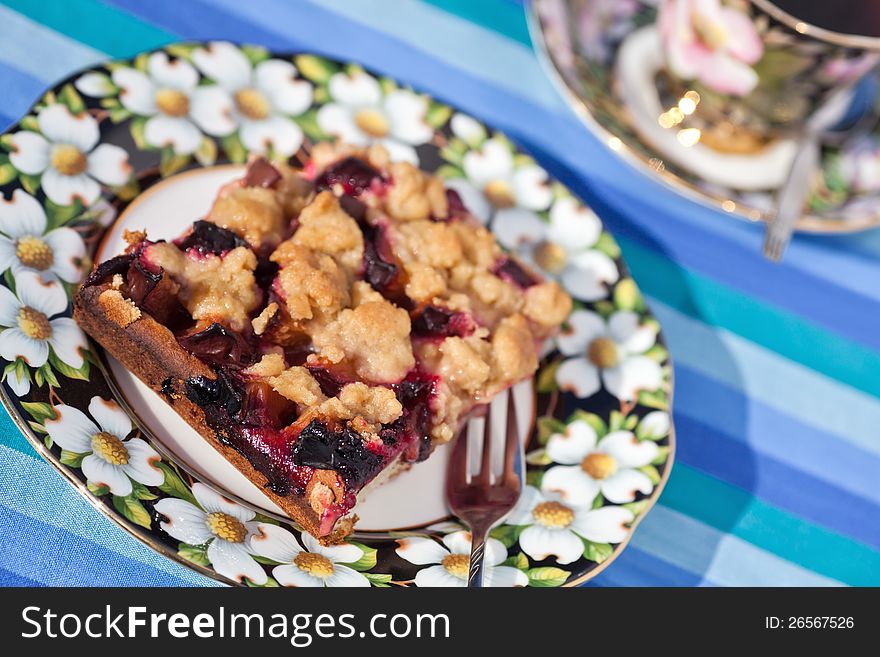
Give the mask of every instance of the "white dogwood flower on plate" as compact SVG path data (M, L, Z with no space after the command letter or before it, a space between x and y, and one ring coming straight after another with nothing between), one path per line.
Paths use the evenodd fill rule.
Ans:
M561 364L556 373L556 381L562 389L573 393L579 398L586 398L600 390L603 384L606 390L618 399L630 401L637 399L639 391L653 391L661 386L663 378L660 364L643 354L656 344L657 327L643 324L639 315L631 311L616 311L606 320L596 313L588 310L577 310L567 319L568 327L556 338L559 351L568 358Z
M259 532L258 524L255 520L255 512L225 498L206 485L196 482L191 490L199 506L177 498L167 497L156 502L155 509L168 519L160 523L162 529L175 539L191 545L207 545L206 556L217 573L241 583L245 578L258 585L266 584L268 578L264 570L253 558L254 551L250 546L250 538Z
M498 220L506 213L523 209L535 211L547 210L552 201L552 192L548 184L548 174L544 169L533 163L517 164L514 159L514 153L510 144L498 136L494 136L471 148L463 155L461 165L466 177L449 179L446 184L457 191L472 214L486 224L496 210ZM473 144L478 138L477 129L480 125L468 116L455 114L450 122L453 133L466 143Z
M567 426L564 432L551 435L546 446L546 454L557 464L547 470L542 480L542 490L556 492L565 500L591 504L600 492L610 503L621 504L634 501L637 493L650 494L653 490L653 485L649 477L637 469L650 464L657 456L659 452L657 444L649 440L641 441L630 431L613 431L599 440L595 431L588 423L582 420L576 420Z
M154 52L147 60L147 73L128 67L116 68L112 74L113 83L120 88L120 100L124 107L137 115L149 117L144 125L144 139L151 145L159 148L169 146L179 155L187 155L193 153L201 143L203 136L199 126L208 131L217 127L217 108L222 106L228 95L221 87L212 85L198 87L199 73L189 62L181 59L170 59L165 52Z
M431 538L419 537L409 537L398 540L397 555L415 565L427 565L430 567L419 570L415 577L415 582L418 587L466 587L469 569L471 544L471 533L461 530L445 535L442 544ZM501 542L490 537L485 544L483 577L485 587L503 587L528 586L528 577L520 569L499 565L507 559L507 550Z
M34 271L46 278L57 277L69 283L79 282L82 276L81 261L85 254L85 246L77 231L67 227L62 227L46 232L47 218L42 205L22 190L16 189L9 201L0 197L0 266L0 272L11 267L14 275L24 271Z
M419 162L415 147L429 142L434 137L434 130L425 120L428 109L428 99L406 89L393 89L385 95L377 79L357 68L349 72L336 73L329 79L328 90L333 102L327 103L318 110L317 117L318 125L323 132L355 146L367 146L373 144L380 144L385 147L393 161L406 161L418 166Z
M523 551L534 559L542 560L552 556L562 565L572 563L581 557L586 547L580 537L596 543L619 543L625 539L629 531L628 524L634 520L633 512L618 506L607 506L592 510L587 501L587 506L576 505L563 500L556 493L540 491L532 486L526 486L519 501L507 519L508 524L526 526L519 536L519 544Z
M257 532L249 538L249 544L254 553L281 563L273 568L272 574L281 586L296 587L370 587L370 581L362 574L346 565L356 562L363 556L363 550L356 545L346 544L323 546L314 537L304 532L301 536L302 546L296 539L292 533L281 527L266 523L259 523Z
M264 153L271 149L274 154L290 157L299 149L303 140L302 130L288 115L300 115L311 106L313 95L311 83L297 78L297 69L292 63L276 59L269 59L254 66L238 47L228 42L214 42L195 50L192 55L194 63L206 75L214 80L227 94L218 104L218 95L196 94L193 99L193 112L206 132L216 136L225 136L239 129L240 141L252 152Z
M54 407L56 418L45 420L45 427L52 440L62 448L75 453L86 455L81 464L82 472L93 485L106 485L112 494L125 497L133 491L132 480L148 486L158 486L164 482L164 473L155 465L161 457L150 445L140 438L125 439L133 429L131 418L114 402L95 396L90 401L88 410L94 421L77 408L62 404Z
M39 368L47 362L51 350L61 361L75 369L80 369L84 362L83 354L87 348L85 336L75 322L70 317L56 317L68 308L68 299L65 290L57 280L46 280L33 271L23 271L16 276L16 294L5 287L0 286L0 327L4 327L0 333L0 357L8 361L14 361L19 357L32 368Z
M11 135L10 140L13 149L9 156L10 161L17 170L28 175L41 175L41 188L52 202L62 206L70 205L77 199L87 206L94 202L100 194L100 183L111 186L121 186L129 180L132 170L125 150L113 144L99 144L100 133L97 121L89 113L73 114L64 104L48 105L38 113L37 120L40 132L22 130Z
M609 287L619 280L619 271L613 260L606 254L593 248L597 243L602 234L602 223L595 213L572 197L564 197L555 201L549 212L549 222L545 222L533 212L524 208L513 209L497 215L493 224L493 231L501 244L507 248L517 252L521 257L557 278L568 292L575 297L587 301L594 301L607 297Z

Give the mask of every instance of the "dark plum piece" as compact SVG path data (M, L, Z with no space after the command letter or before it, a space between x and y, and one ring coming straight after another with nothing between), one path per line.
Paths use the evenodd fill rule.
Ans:
M343 194L339 199L339 203L343 210L360 224L364 223L366 216L367 205L356 198L347 194Z
M465 337L471 334L475 328L475 324L471 317L465 313L455 311L435 306L426 306L414 319L412 325L412 335L420 337Z
M232 418L242 407L242 393L239 386L235 384L227 374L220 370L216 379L211 379L201 375L188 378L185 382L184 387L187 398L205 411L209 418L213 418L216 422L223 419L230 423Z
M345 194L357 196L370 188L374 180L383 180L381 173L361 159L353 157L347 157L329 166L315 181L315 187L317 191L333 188L337 184L341 185Z
M324 367L314 366L307 366L308 371L318 383L324 395L328 397L336 397L344 386L350 382L337 376Z
M116 274L124 275L128 270L134 258L134 254L123 254L114 257L99 264L88 276L83 284L85 287L99 285L108 281Z
M136 259L128 271L126 279L129 290L129 297L135 304L150 315L158 322L175 331L185 326L191 322L191 317L181 303L178 296L179 286L161 270L155 272L144 263L142 259Z
M492 272L502 279L523 289L530 287L539 283L537 279L514 259L504 255L496 264Z
M212 223L204 220L199 220L193 223L192 231L184 237L175 241L175 245L183 251L194 249L202 254L209 254L220 255L240 246L249 247L248 243L234 232Z
M178 342L186 350L206 363L213 366L227 365L232 362L239 366L243 367L253 364L259 356L253 346L239 333L228 328L220 323L214 322L206 328L196 333L178 336Z
M336 471L345 483L347 488L356 490L361 488L377 473L382 464L382 458L368 449L360 435L346 426L336 432L317 419L311 421L300 433L293 447L293 462L297 465Z
M462 219L470 214L461 197L457 191L446 187L445 194L448 208L446 217L431 217L435 221L448 221Z
M246 172L242 180L242 185L246 187L257 187L272 188L281 180L282 175L269 161L261 157L250 162L247 167Z
M430 454L431 440L430 434L431 420L430 402L435 392L436 378L414 374L396 386L396 394L403 407L403 415L379 433L385 445L391 445L403 440L409 444L403 452L403 458L408 461L422 461Z
M263 381L250 381L245 386L242 416L242 423L250 425L280 429L294 422L296 412L295 404L278 393L267 383Z
M155 271L139 258L133 260L130 267L127 271L126 279L129 289L129 297L136 305L141 306L144 300L153 290L163 277L162 270Z
M375 289L380 292L386 291L395 281L398 275L398 266L391 262L386 261L380 254L375 239L371 239L364 230L365 235L364 248L364 279ZM374 228L375 233L380 232Z

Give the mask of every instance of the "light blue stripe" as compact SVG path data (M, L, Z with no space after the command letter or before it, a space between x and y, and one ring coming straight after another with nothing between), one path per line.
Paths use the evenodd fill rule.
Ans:
M154 552L115 525L100 516L82 497L54 468L41 459L31 458L4 446L0 446L0 472L5 473L0 480L0 497L3 505L18 513L77 535L136 561L146 564L195 584L204 582L204 577L177 564Z
M673 360L762 402L782 413L797 416L801 421L844 438L856 446L873 454L880 454L880 400L782 357L723 329L713 328L682 314L654 299L648 299L650 306L660 322L670 346Z
M708 526L694 519L661 505L656 506L638 527L632 540L633 545L658 558L669 562L684 570L702 575L704 580L714 582L722 586L841 586L840 582L820 575L796 565L741 539Z
M65 77L77 69L103 61L106 57L103 53L81 44L39 24L6 7L0 6L0 23L3 27L3 36L0 40L0 61L5 63L37 79L50 83Z

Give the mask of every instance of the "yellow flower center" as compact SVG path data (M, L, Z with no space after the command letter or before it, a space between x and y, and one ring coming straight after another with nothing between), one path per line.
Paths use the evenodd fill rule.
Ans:
M692 24L701 41L711 49L716 50L725 46L729 39L729 35L723 25L708 18L698 12L694 12L692 16Z
M81 174L87 169L88 163L85 154L76 147L68 144L54 146L51 156L51 166L64 176L75 176Z
M50 268L54 261L54 255L52 250L44 240L34 236L25 236L18 240L16 246L16 255L23 265L40 271L44 271Z
M234 97L236 104L240 112L245 116L250 119L259 121L268 118L271 107L268 100L264 94L252 88L248 88L237 91Z
M593 340L587 347L587 359L597 367L603 369L611 368L617 365L618 361L618 352L616 344L610 339L605 337L600 337Z
M569 526L574 519L574 512L568 507L558 502L552 501L539 503L533 510L532 513L535 520L539 524L549 528L563 528Z
M514 206L516 201L510 184L504 180L497 179L489 182L485 187L483 191L488 200L497 208L508 208Z
M557 244L549 241L543 241L535 247L533 254L536 263L544 270L551 273L556 274L562 271L566 267L568 256L564 248Z
M294 559L293 563L301 570L306 573L313 576L323 578L331 576L334 571L334 565L328 558L320 554L305 552L300 552Z
M386 136L390 130L390 126L388 121L382 113L374 109L362 109L356 113L354 119L357 126L364 132L373 137L378 138Z
M595 480L602 480L612 475L617 469L617 464L614 458L608 454L600 452L594 452L586 456L581 463L581 467L585 473Z
M27 336L36 340L47 340L51 337L53 332L48 317L43 313L30 307L25 306L20 309L17 317L18 325L22 332Z
M211 532L219 538L232 543L243 543L247 535L247 530L243 523L231 515L221 512L213 512L207 515L206 523Z
M91 441L92 451L105 461L115 466L126 465L129 461L129 454L123 442L117 437L107 432L101 431L93 436Z
M163 114L174 117L182 117L188 115L190 108L189 98L182 91L171 88L164 88L157 92L155 100L158 108Z
M469 572L470 560L468 555L462 554L448 554L441 562L443 567L452 575L461 579L467 579Z

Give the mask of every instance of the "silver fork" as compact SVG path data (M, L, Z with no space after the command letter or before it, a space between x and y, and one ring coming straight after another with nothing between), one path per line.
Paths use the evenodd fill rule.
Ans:
M453 513L469 527L472 537L468 587L483 587L483 565L485 545L490 529L514 507L521 494L523 478L523 462L522 447L518 430L513 392L506 392L503 396L506 400L506 423L502 472L494 476L492 470L492 407L487 408L484 423L479 469L473 472L469 470L470 435L471 421L460 433L453 444L447 471L446 488L447 501ZM492 405L502 401L500 395Z

